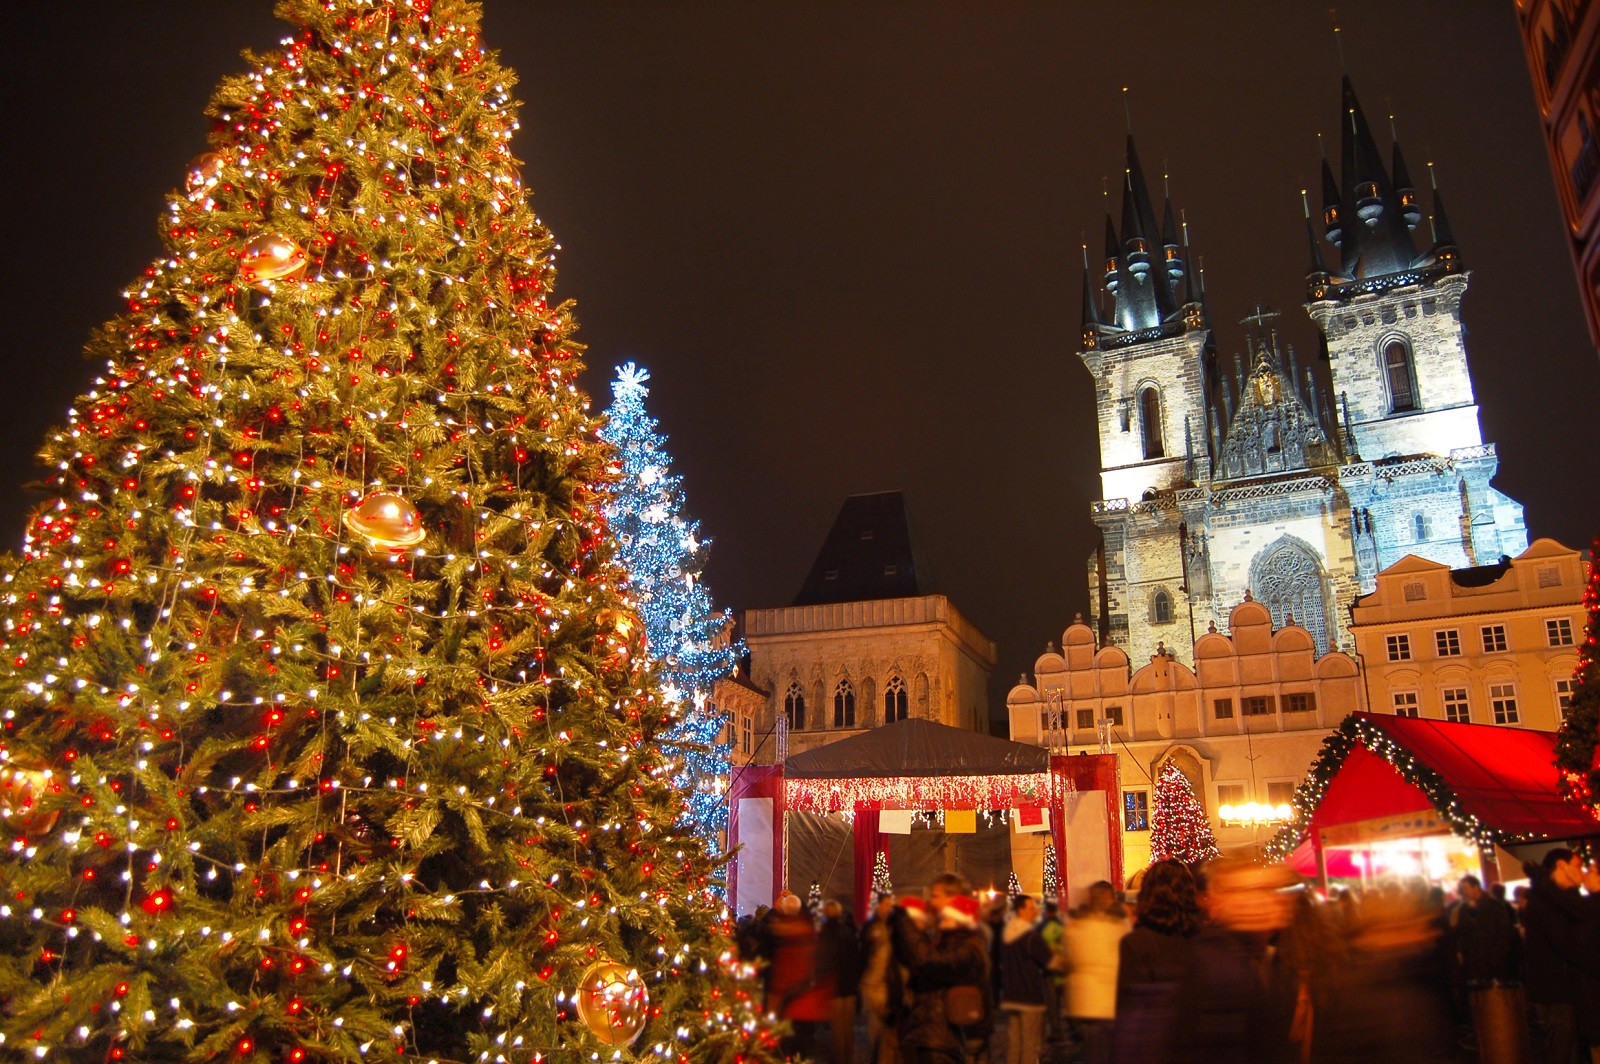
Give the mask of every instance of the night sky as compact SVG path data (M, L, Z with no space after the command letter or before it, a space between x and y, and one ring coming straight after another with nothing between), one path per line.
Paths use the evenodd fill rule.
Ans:
M1282 333L1305 356L1316 351L1314 330L1300 308L1307 252L1298 190L1319 188L1317 132L1337 136L1340 64L1326 5L1281 3L857 3L665 4L488 0L486 40L521 77L522 129L514 145L536 207L563 245L557 295L576 298L597 409L608 403L611 367L633 358L653 372L652 400L694 513L713 540L708 581L717 600L738 609L789 603L846 494L901 488L941 590L1001 646L991 705L1087 602L1085 560L1096 538L1087 505L1100 494L1090 378L1077 356L1083 242L1099 255L1107 183L1119 188L1125 128L1123 85L1147 175L1170 169L1174 206L1186 210L1224 357L1244 347L1243 315L1258 301L1283 310ZM245 47L266 51L288 32L265 0L100 1L14 5L0 49L9 101L3 361L10 379L0 393L0 536L19 543L35 446L94 374L78 354L88 332L118 310L118 292L160 252L155 224L187 161L205 148L205 100ZM1509 0L1391 2L1340 8L1346 67L1387 152L1384 116L1392 111L1415 180L1433 159L1472 281L1463 310L1484 435L1500 446L1499 488L1525 504L1530 532L1585 548L1600 518L1600 466L1593 461L1600 362L1587 340L1514 13Z

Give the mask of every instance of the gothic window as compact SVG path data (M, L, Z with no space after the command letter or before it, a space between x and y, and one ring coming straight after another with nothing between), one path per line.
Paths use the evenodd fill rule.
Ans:
M1431 528L1431 522L1426 514L1420 512L1413 515L1413 531L1415 541L1419 543L1424 542L1430 538Z
M1389 413L1396 413L1418 409L1411 351L1403 340L1395 339L1385 344L1383 356L1384 371L1389 400Z
M792 682L787 689L784 708L786 721L790 730L802 730L805 726L805 700L802 689L797 682Z
M1173 605L1172 598L1166 590L1162 589L1157 591L1153 597L1151 608L1151 624L1170 624L1173 619Z
M1153 386L1147 386L1140 392L1139 403L1140 426L1142 437L1144 459L1164 458L1164 450L1162 438L1161 405L1159 391Z
M848 680L841 680L835 688L834 697L834 727L852 728L855 726L855 706L856 700L854 688Z
M1255 598L1269 609L1275 629L1293 621L1309 632L1319 653L1330 649L1330 636L1322 570L1312 552L1298 541L1285 537L1265 549L1251 565L1250 586Z
M908 718L908 691L902 678L897 675L891 677L886 686L884 700L884 722L889 723Z

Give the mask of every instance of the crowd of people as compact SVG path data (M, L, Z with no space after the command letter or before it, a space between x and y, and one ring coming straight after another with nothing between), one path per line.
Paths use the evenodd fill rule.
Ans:
M866 1064L1001 1064L1082 1061L1088 1064L1417 1062L1524 1059L1557 1064L1600 1064L1600 867L1558 847L1525 869L1529 882L1507 897L1502 887L1466 875L1450 890L1394 880L1363 892L1336 889L1324 900L1284 867L1223 858L1195 870L1173 860L1153 863L1131 897L1103 882L1092 885L1082 906L1063 915L1053 900L1021 895L981 902L959 875L939 876L922 897L881 895L860 930L839 902L811 911L791 893L739 924L739 951L763 968L767 1010L789 1025L784 1051L793 1057L856 1064L858 1013L866 1018ZM1516 1056L1515 1045L1530 1038L1531 1055ZM816 1036L824 1022L830 1026L825 1051Z

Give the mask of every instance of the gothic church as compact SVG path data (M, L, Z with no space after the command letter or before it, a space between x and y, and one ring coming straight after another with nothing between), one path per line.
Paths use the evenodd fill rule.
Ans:
M1167 200L1159 223L1130 134L1120 227L1107 217L1104 267L1098 279L1085 269L1081 358L1095 380L1103 491L1091 510L1103 539L1089 566L1091 600L1102 644L1116 643L1137 663L1163 653L1191 660L1196 637L1227 625L1229 610L1249 594L1270 610L1274 628L1292 622L1308 629L1319 653L1352 645L1346 627L1354 597L1374 589L1376 572L1409 553L1454 567L1486 564L1527 549L1522 507L1490 485L1497 467L1495 447L1482 439L1459 311L1470 274L1454 241L1437 187L1432 190L1431 242L1420 252L1416 237L1424 216L1398 142L1387 168L1348 78L1343 82L1339 179L1324 159L1321 235L1307 209L1309 252L1306 311L1319 327L1327 386L1279 342L1268 312L1251 315L1244 357L1220 358L1204 292Z

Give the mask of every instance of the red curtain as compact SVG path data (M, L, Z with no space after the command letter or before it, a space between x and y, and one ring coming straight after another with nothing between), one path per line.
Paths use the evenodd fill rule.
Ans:
M853 855L854 917L858 925L865 922L873 902L872 887L876 853L887 852L883 834L879 831L880 815L878 809L866 809L856 806L854 820Z

